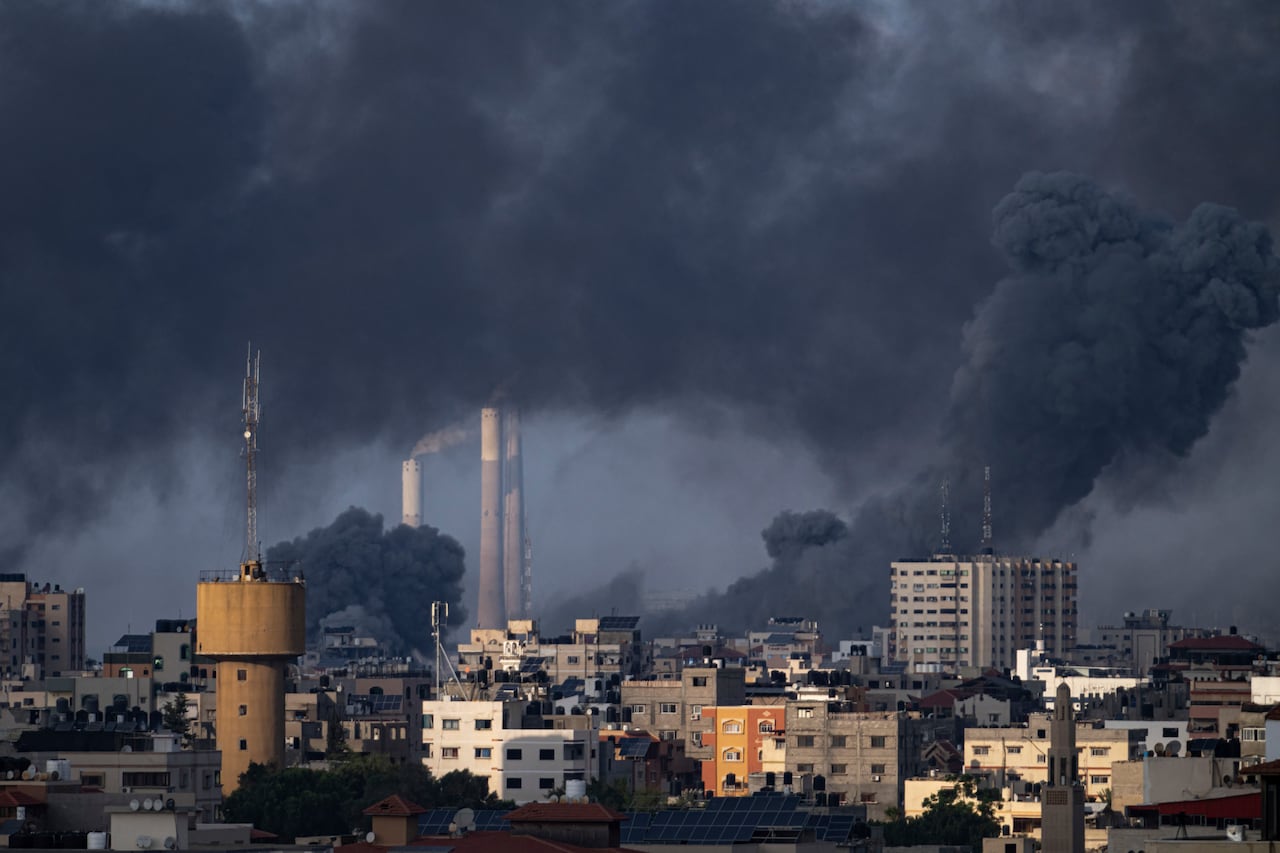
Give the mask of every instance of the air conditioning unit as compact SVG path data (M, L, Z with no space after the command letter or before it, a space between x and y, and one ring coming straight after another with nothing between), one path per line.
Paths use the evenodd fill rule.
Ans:
M872 775L871 777L871 781L874 782L880 782L881 780L881 776L879 775Z
M1234 842L1244 842L1244 826L1237 824L1231 824L1226 827L1227 840Z

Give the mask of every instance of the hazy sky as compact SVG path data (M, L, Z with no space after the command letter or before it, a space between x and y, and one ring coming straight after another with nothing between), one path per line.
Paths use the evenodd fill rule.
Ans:
M398 518L399 462L420 435L474 413L501 386L526 409L526 491L541 603L639 567L648 584L703 592L769 565L759 533L780 510L828 508L867 527L865 508L962 459L959 524L978 502L970 481L983 436L1014 434L1071 451L1055 462L1035 442L1002 445L1007 547L1077 555L1085 625L1148 606L1174 606L1178 617L1265 630L1273 579L1277 405L1280 341L1265 309L1247 324L1214 278L1272 286L1242 253L1185 274L1188 299L1170 308L1160 290L1189 237L1219 226L1199 220L1168 237L1157 211L1182 227L1202 201L1234 207L1242 219L1280 228L1280 13L1272 3L1100 3L564 2L554 3L280 2L107 4L89 1L0 4L0 394L0 553L10 570L88 590L90 650L193 607L196 572L241 559L242 506L238 403L245 341L263 348L262 533L266 543L301 535L354 504ZM1120 220L1107 245L1142 245L1143 267L1089 266L1069 311L1023 310L1030 282L1076 275L1027 264L1025 233L1052 234L1041 201L1085 195L1101 188L1062 232ZM479 454L469 442L426 460L428 521L476 553ZM999 383L1016 373L987 344L1034 345L1034 334L1011 338L1009 317L1035 317L1055 343L1034 362L1061 392L1051 406L1038 384ZM1209 300L1215 337L1178 354L1184 367L1156 377L1166 325L1188 330ZM1121 341L1129 369L1076 380L1065 357L1076 329L1094 355ZM1018 184L1026 173L1066 170L1088 180L1051 186ZM887 567L849 560L849 583L882 583ZM1090 307L1123 297L1124 309L1089 327ZM1065 393L1122 375L1108 394ZM1032 227L999 204L1023 199ZM1092 420L1057 416L1082 399ZM1142 411L1177 427L1158 435ZM1036 414L1014 431L1009 412Z

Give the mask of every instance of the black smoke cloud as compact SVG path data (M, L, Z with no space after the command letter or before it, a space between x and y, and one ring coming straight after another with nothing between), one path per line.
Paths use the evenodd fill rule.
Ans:
M427 428L447 424L504 384L525 407L617 416L648 406L699 421L707 407L733 410L759 434L802 438L853 500L865 501L867 468L933 455L958 361L972 358L960 331L1003 268L986 241L989 209L1028 170L1064 167L1095 176L1181 218L1203 199L1217 199L1261 220L1280 213L1280 173L1269 166L1280 127L1280 26L1268 2L1209 7L1201 3L939 4L903 12L888 4L678 2L485 4L109 4L74 1L0 5L0 351L0 489L11 512L0 521L0 550L63 534L100 512L146 448L167 447L180 435L237 436L237 376L246 337L265 346L264 442L279 471L375 433L407 448ZM874 553L891 552L903 526L925 529L915 500L884 499L874 511L884 524L852 523L849 540L884 539ZM163 498L182 467L156 464L144 473ZM1001 478L1019 464L1013 447L994 462ZM951 454L968 454L973 439L942 436ZM947 421L966 431L974 414ZM961 472L956 492L976 485Z
M1241 372L1250 331L1272 324L1280 314L1280 265L1268 230L1226 207L1204 204L1177 225L1074 174L1027 174L994 209L993 241L1012 269L978 310L963 339L964 362L954 377L940 460L913 476L913 485L871 505L854 521L852 534L830 513L783 514L763 533L772 568L732 584L723 595L698 602L693 613L710 611L749 626L797 605L839 633L878 617L887 598L886 565L896 556L929 554L941 545L939 484L945 479L959 484L959 494L976 492L985 462L998 474L1000 542L1008 550L1027 547L1067 509L1088 495L1111 464L1130 456L1182 457L1203 437ZM975 513L961 510L952 542L964 552L973 552L979 527Z
M461 583L464 571L464 550L458 542L428 525L414 528L403 525L384 530L382 517L354 507L340 514L331 524L267 549L268 564L283 564L302 571L306 580L307 632L316 641L324 627L353 626L368 632L387 645L392 654L423 653L431 649L430 602L443 601L450 605L449 626L460 626L466 623L466 610L461 604Z

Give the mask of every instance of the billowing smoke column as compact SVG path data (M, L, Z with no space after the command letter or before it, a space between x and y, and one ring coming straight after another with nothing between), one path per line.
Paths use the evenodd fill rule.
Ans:
M450 604L450 625L460 625L466 622L466 610L461 606L464 551L459 542L430 526L413 527L400 525L385 530L382 517L354 507L341 513L332 524L268 549L267 561L293 563L306 575L307 634L315 638L323 625L350 624L386 643L393 654L407 654L431 648L430 625L422 616L424 602L445 601Z
M420 461L411 458L402 462L402 523L411 527L419 527L422 523L422 511L423 489L422 466Z
M481 413L481 529L480 533L477 625L481 628L504 627L506 613L502 550L501 445L501 414L497 408L484 408Z
M503 409L504 462L503 467L503 539L502 550L505 611L507 620L527 617L530 607L529 597L531 580L526 573L526 556L522 450L519 408L508 406Z
M937 488L944 477L951 481L952 535L961 551L974 549L979 537L983 464L992 466L1001 546L1027 548L1067 508L1087 495L1112 467L1185 454L1202 437L1238 377L1250 331L1276 322L1280 269L1268 230L1225 207L1201 204L1182 225L1140 210L1133 203L1073 174L1026 174L994 210L994 242L1012 269L977 311L964 336L964 362L954 376L941 457L900 490L864 506L849 531L828 513L784 514L764 533L774 566L702 601L683 619L713 617L733 626L758 621L783 608L799 608L839 631L883 617L888 561L910 553L926 554L938 545Z

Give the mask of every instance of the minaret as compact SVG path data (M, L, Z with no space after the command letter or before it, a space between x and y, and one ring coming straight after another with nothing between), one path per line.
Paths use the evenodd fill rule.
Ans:
M480 535L477 626L481 628L504 628L506 615L504 588L502 544L502 521L501 416L498 408L483 408L481 414L481 526Z
M1050 745L1047 759L1048 767L1047 783L1042 786L1042 853L1084 853L1084 808L1085 790L1078 777L1078 754L1076 748L1075 723L1070 689L1065 682L1057 688L1053 713L1050 724Z

